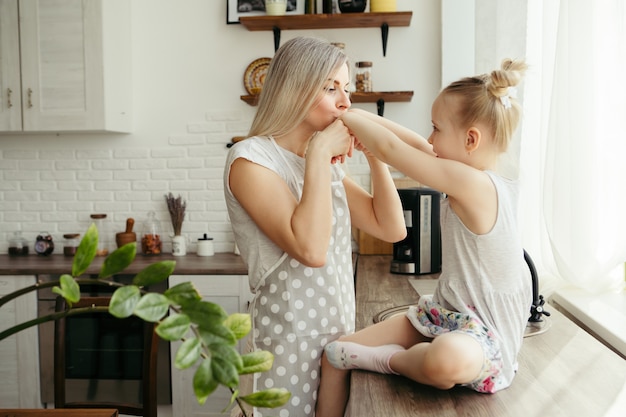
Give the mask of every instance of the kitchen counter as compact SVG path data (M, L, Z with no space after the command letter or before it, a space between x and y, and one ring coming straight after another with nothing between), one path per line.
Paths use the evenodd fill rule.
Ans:
M400 376L382 375L364 371L352 371L350 416L405 417L418 415L422 417L488 416L527 417L562 416L598 417L621 416L626 408L626 361L609 349L553 308L546 304L551 325L546 332L525 338L519 358L519 371L511 387L495 394L482 394L460 387L444 391L420 384ZM391 256L360 255L357 264L356 296L358 329L372 324L372 318L382 311L394 307L414 303L418 295L408 280L408 276L389 273ZM427 275L418 278L433 279L437 276Z
M232 253L217 253L213 256L203 257L192 254L184 256L175 256L168 254L149 256L138 254L133 262L123 273L136 274L152 263L164 260L176 260L175 275L247 275L247 268L240 256ZM49 256L31 255L20 257L12 257L8 255L0 255L0 275L34 275L51 274L49 275L71 273L73 257L53 254ZM88 274L97 274L100 270L105 257L96 257L87 271Z

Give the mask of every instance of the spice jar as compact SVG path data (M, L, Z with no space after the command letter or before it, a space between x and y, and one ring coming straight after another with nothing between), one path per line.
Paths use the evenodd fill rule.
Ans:
M46 256L51 254L54 250L54 244L52 236L47 232L40 232L40 234L36 237L36 241L34 247L35 251L37 254Z
M91 214L91 218L94 222L98 230L98 245L96 253L96 256L107 256L109 251L109 243L108 239L109 235L108 230L108 225L106 220L107 216L106 214Z
M156 220L156 213L152 211L148 213L148 218L144 224L141 242L143 254L150 255L154 255L161 254L162 250L162 244L160 232L160 229Z
M12 236L9 240L9 244L8 253L11 256L26 256L29 252L29 248L27 240L22 236L21 231L14 231Z
M79 238L80 234L76 233L71 233L63 235L64 239L64 246L63 251L65 256L75 256L79 243Z
M373 92L372 83L372 62L368 61L360 61L355 64L356 68L355 77L355 88L357 92Z

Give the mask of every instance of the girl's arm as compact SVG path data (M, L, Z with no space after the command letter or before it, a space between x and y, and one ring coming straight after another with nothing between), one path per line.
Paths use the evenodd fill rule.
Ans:
M407 144L429 154L434 155L432 147L425 138L412 130L405 127L397 123L367 111L361 109L351 108L349 112L356 114L387 128Z
M495 189L487 174L461 162L440 158L433 155L432 151L423 151L408 144L402 140L391 130L369 117L364 116L356 112L349 112L340 117L356 138L360 142L371 152L381 160L394 167L408 176L425 185L448 195L455 211L466 226L475 233L481 234L491 229L497 208Z

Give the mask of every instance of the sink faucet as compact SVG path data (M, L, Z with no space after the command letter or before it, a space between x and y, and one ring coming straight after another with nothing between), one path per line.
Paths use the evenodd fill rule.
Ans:
M539 322L544 321L541 319L542 315L550 316L550 313L543 308L545 301L543 295L538 294L539 292L538 277L537 273L536 268L529 254L524 249L524 258L530 270L532 282L532 287L533 301L530 310L530 316L528 320L530 322Z

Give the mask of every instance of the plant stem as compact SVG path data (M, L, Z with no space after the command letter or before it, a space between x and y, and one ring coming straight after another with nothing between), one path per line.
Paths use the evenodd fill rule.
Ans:
M0 341L5 339L20 331L33 326L50 321L54 321L69 316L90 313L98 311L108 312L108 307L104 306L95 306L89 307L76 308L60 312L53 313L45 316L38 317L29 321L24 322L20 324L5 330L0 333Z
M49 281L51 282L39 283L39 282L31 286L22 288L22 289L15 291L0 298L0 307L1 307L8 302L22 295L32 291L39 290L44 288L48 288L56 286L60 286L60 281ZM79 285L83 284L88 285L96 285L114 287L121 287L125 285L123 284L108 280L86 278L82 279L76 279L76 281Z

